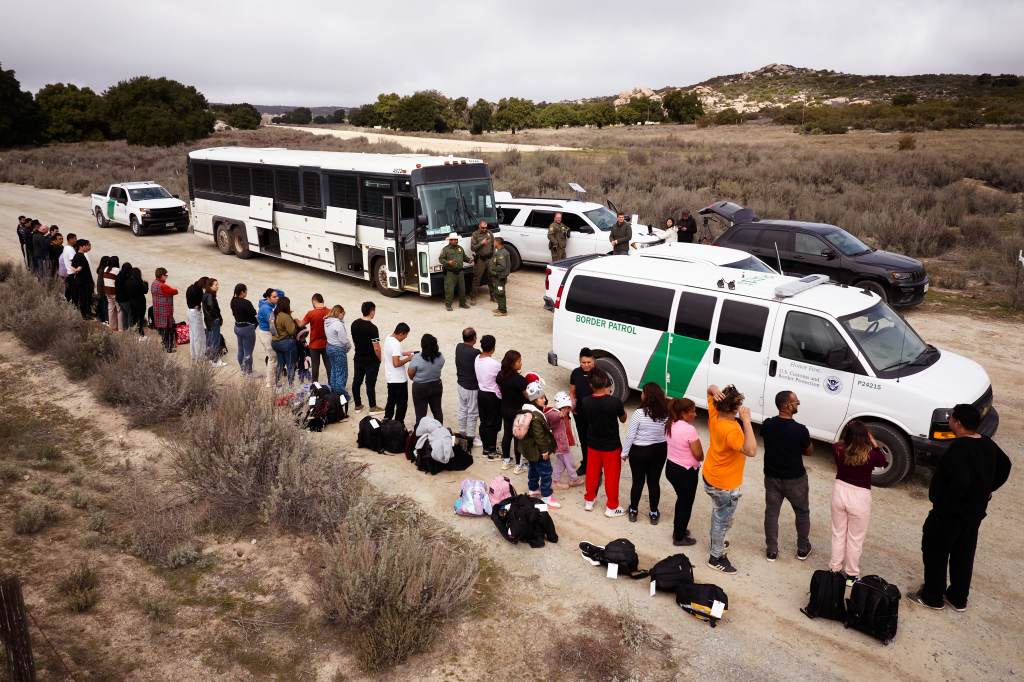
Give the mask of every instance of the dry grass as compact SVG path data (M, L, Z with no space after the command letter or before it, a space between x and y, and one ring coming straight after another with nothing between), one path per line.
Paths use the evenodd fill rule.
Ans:
M404 503L390 505L382 498L374 496L354 507L339 529L335 544L327 545L324 561L326 565L320 581L321 606L331 620L343 626L361 668L369 672L384 670L427 648L440 634L445 620L457 613L471 599L479 568L476 556L458 541L444 538L439 534L426 538L422 525L410 525L402 511ZM384 514L373 513L379 503Z
M106 403L122 408L134 426L149 426L173 420L192 410L215 400L216 392L212 368L205 364L193 364L183 367L154 340L146 343L140 343L134 334L111 334L113 343L113 355L99 365L96 372L97 395Z
M69 609L74 612L81 613L89 610L95 605L99 597L98 592L99 578L95 568L88 563L83 561L78 564L59 584L58 589L65 599Z
M57 509L47 502L39 500L30 500L20 507L17 511L14 518L13 529L16 534L29 535L37 533L54 524L61 518Z

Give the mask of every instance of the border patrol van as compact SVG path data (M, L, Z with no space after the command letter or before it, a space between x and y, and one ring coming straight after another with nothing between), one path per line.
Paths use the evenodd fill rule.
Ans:
M992 385L986 371L974 361L928 344L878 296L862 289L829 283L826 275L812 275L799 279L771 273L745 271L694 262L681 269L680 263L660 259L611 256L578 265L569 271L555 302L549 363L570 369L577 367L580 348L592 348L597 364L612 378L614 394L625 401L630 390L655 381L672 397L688 397L706 409L706 386L733 384L741 391L756 423L776 414L773 397L782 390L797 391L801 401L799 418L815 439L833 443L851 419L867 421L890 465L873 473L876 485L893 485L907 476L917 460L925 461L944 451L953 436L948 427L948 414L956 403L972 403L983 413L981 432L992 436L998 427L998 413L992 407Z

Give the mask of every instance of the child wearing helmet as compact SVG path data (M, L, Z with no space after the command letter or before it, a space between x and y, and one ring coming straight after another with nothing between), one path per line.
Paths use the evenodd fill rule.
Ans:
M575 444L571 422L572 400L567 392L562 391L555 394L552 405L544 407L544 414L556 441L556 450L552 465L553 471L552 475L554 488L565 489L582 485L584 480L577 472L570 449ZM562 473L568 473L569 480L567 484L562 482Z

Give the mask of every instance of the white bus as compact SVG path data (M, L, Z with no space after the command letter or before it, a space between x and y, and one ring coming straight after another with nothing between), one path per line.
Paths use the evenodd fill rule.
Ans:
M188 183L194 234L213 239L222 253L245 259L259 253L370 281L385 296L397 296L408 290L426 297L442 290L439 256L450 232L461 234L463 247L469 252L469 236L483 218L497 230L497 212L488 166L482 160L409 154L340 153L266 148L222 147L192 151L188 158Z

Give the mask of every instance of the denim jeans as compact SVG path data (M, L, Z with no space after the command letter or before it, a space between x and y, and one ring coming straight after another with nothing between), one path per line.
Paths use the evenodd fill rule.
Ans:
M327 365L329 370L329 384L332 391L340 395L344 395L346 399L350 401L351 397L346 388L348 377L347 351L342 350L341 346L328 345L326 348Z
M724 545L726 534L731 527L733 519L742 491L740 487L732 490L723 490L710 485L705 479L703 482L705 491L711 499L713 506L710 533L710 555L718 559L726 553Z
M206 355L208 360L213 363L218 361L220 356L221 321L214 321L206 330L205 336L206 342Z
M255 325L249 324L242 325L236 324L234 330L236 336L237 348L237 359L241 372L246 375L252 375L253 360L253 356L256 340L256 329Z
M297 356L297 346L295 338L286 338L281 340L273 341L271 345L276 355L277 365L274 378L274 384L277 385L282 374L286 372L289 387L293 385L296 368Z
M551 497L552 493L552 465L550 460L540 459L535 462L529 462L528 467L528 487L529 491L536 491L539 489L543 498Z

